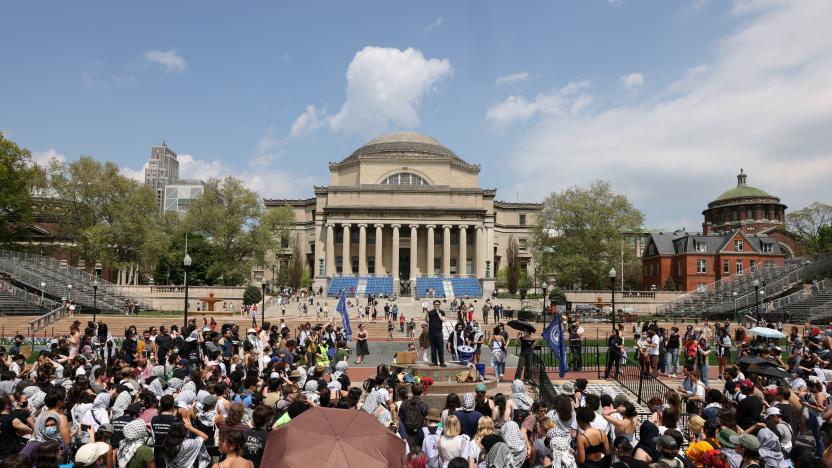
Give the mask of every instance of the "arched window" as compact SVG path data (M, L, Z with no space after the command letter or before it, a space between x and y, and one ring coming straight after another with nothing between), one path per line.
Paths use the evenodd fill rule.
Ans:
M388 185L428 185L427 181L421 177L417 175L412 173L403 172L401 173L395 174L385 179L381 184Z

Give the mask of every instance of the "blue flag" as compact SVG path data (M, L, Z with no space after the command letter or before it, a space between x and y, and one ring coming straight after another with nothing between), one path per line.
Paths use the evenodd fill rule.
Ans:
M345 301L345 295L343 291L341 291L340 298L336 308L336 311L341 314L342 319L344 328L344 331L347 341L351 341L352 337L352 332L349 319L348 310Z
M544 331L543 337L549 346L558 358L559 364L559 376L562 378L568 370L568 366L566 352L566 345L563 332L561 313L558 313Z

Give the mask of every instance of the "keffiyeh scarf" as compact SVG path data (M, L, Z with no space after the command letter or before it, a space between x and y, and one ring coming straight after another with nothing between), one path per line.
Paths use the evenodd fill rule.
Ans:
M526 394L524 385L522 381L516 378L511 384L511 388L512 392L511 397L518 409L524 410L526 411L530 410L532 402L530 397Z
M60 442L61 437L60 434L60 419L57 413L53 412L46 412L37 417L34 428L33 439L39 441L54 440ZM51 419L56 420L58 431L54 436L49 436L45 434L46 422Z
M132 403L132 397L128 391L122 391L117 397L112 409L112 415L114 419L122 416L124 412L130 403Z
M147 430L145 421L139 419L129 422L122 428L124 439L120 442L117 454L117 462L119 468L125 468L132 459L136 452L144 443L147 436Z
M499 442L493 445L486 456L486 468L516 468L516 465L512 456L511 451L507 444L504 442Z
M510 421L504 424L501 429L501 434L512 455L515 465L521 466L528 456L528 449L518 426L516 422Z

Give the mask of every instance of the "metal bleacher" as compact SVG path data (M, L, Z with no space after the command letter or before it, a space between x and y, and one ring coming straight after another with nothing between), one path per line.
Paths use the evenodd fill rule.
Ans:
M666 316L685 317L700 317L723 316L734 310L741 310L754 307L758 299L755 290L755 279L764 293L766 299L773 299L790 292L796 287L800 287L806 281L826 275L832 270L832 256L824 255L813 261L803 260L792 260L781 266L766 268L758 264L756 268L750 269L743 275L734 275L715 282L702 289L693 291L665 304L661 310Z
M358 285L359 277L342 276L344 277L335 277L331 280L328 291L328 296L333 297L339 296L343 290L343 292L348 295L354 295Z
M36 295L16 287L4 280L0 280L0 315L37 315L45 313L55 308L61 305L48 299L42 299Z
M365 293L368 295L374 295L378 296L382 295L393 296L393 278L389 275L384 277L366 277L366 286Z
M120 287L85 271L62 263L56 259L23 252L0 250L0 273L4 274L9 282L31 291L36 291L48 298L56 301L65 299L72 300L77 304L90 309L95 305L100 311L125 311L129 302L134 302L146 310L149 306L139 297L125 294ZM97 293L93 285L97 283Z
M442 277L418 277L416 283L417 297L429 297L429 289L433 288L433 297L445 297L445 292Z
M451 285L452 283L454 297L482 297L482 291L478 279L473 277L460 277L458 278L451 278Z

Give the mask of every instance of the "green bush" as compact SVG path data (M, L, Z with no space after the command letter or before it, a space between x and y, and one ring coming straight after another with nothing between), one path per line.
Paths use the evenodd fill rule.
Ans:
M243 296L243 303L246 305L250 305L260 303L262 299L262 295L261 291L259 287L252 285L246 286Z
M523 320L528 321L535 320L538 316L538 312L526 309L518 310L517 317L518 320Z

